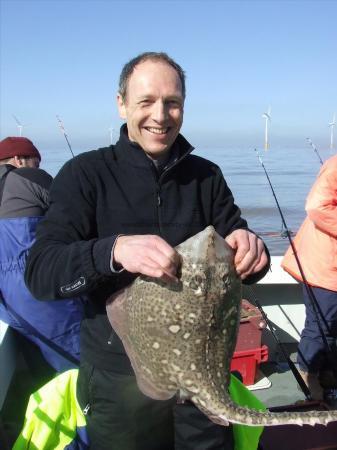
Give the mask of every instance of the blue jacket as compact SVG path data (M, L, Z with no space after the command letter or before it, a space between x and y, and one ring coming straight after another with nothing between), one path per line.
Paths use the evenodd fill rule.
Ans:
M62 371L76 366L79 360L79 339L80 325L83 314L83 300L79 298L73 298L64 300L41 302L33 297L24 282L24 273L28 252L35 239L36 227L42 216L29 216L32 212L44 214L44 205L48 206L48 189L41 180L44 175L46 180L49 175L38 169L16 169L7 174L0 207L0 319L37 344L48 363L58 371Z

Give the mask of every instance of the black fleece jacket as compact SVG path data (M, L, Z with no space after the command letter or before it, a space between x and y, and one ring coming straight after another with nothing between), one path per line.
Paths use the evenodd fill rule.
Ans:
M159 175L153 163L138 145L130 142L127 136L127 129L125 124L121 129L120 138L116 145L82 154L66 163L53 182L50 195L50 208L38 228L36 241L31 250L26 267L26 282L35 297L42 299L61 298L87 293L89 300L81 331L81 358L103 369L126 373L133 373L121 343L108 322L105 310L105 301L111 293L130 283L134 276L126 272L112 273L110 269L111 252L116 236L120 234L158 234L173 247L212 224L220 235L225 236L234 230L247 227L219 168L214 164L200 157L189 154L193 149L183 136L179 135L175 142L173 151L178 158ZM267 267L260 273L248 279L248 283L257 281L267 272Z

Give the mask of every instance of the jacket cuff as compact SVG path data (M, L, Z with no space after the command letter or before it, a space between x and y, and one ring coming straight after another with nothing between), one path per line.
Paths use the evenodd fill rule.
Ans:
M111 253L118 235L114 235L106 238L100 239L96 241L93 247L93 258L96 271L100 274L104 275L108 275L108 276L112 274L110 265L111 261Z
M122 266L117 267L116 263L114 260L114 251L117 240L120 236L125 236L122 234L120 234L116 236L115 239L113 246L111 250L110 265L110 269L112 273L119 273L125 270Z

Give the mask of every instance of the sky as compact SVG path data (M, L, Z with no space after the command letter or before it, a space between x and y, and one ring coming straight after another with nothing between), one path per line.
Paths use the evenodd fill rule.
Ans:
M207 0L135 1L40 0L32 1L0 0L1 45L0 50L0 138L17 135L18 131L13 115L24 125L23 134L33 140L38 148L53 149L64 147L65 142L57 123L56 114L61 117L71 144L76 153L111 144L109 127L113 127L113 142L118 138L121 122L116 109L116 97L119 75L123 65L131 58L144 51L165 51L184 68L187 78L187 93L182 133L194 146L206 148L219 147L224 148L263 147L264 133L264 120L261 115L271 106L271 118L269 136L270 148L298 148L307 145L306 138L310 137L319 148L329 147L330 133L328 125L337 109L337 1L272 1L217 1Z

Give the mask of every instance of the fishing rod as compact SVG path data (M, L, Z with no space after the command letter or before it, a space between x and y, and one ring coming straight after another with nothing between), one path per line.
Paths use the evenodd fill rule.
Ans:
M316 318L318 327L322 338L323 343L329 354L333 355L334 357L331 361L334 374L337 376L337 350L336 345L329 344L324 333L321 322L322 321L325 326L328 333L332 335L330 328L326 320L321 311L316 298L305 276L302 266L298 257L297 252L292 239L283 214L270 179L261 157L257 149L254 149L257 154L258 159L263 169L269 184L279 212L285 232L290 244L305 287L307 293Z
M310 138L306 138L308 142L311 146L317 155L319 159L321 165L323 165L323 161L320 155L318 150Z
M276 333L273 325L266 314L258 300L252 287L250 286L246 286L250 292L252 300L256 306L259 310L271 333L274 339L281 351L288 364L288 365L292 372L301 389L307 400L312 400L312 396L308 387L305 383L293 361L290 358L284 346L278 337Z
M265 237L280 237L284 238L285 237L283 227L282 227L281 231L255 231L258 236ZM296 233L290 230L290 234L294 237Z
M65 130L64 126L59 116L57 114L56 117L59 123L59 128L60 126L61 131L65 138L69 149L73 157L75 156L72 150L72 148L69 141L66 133Z

